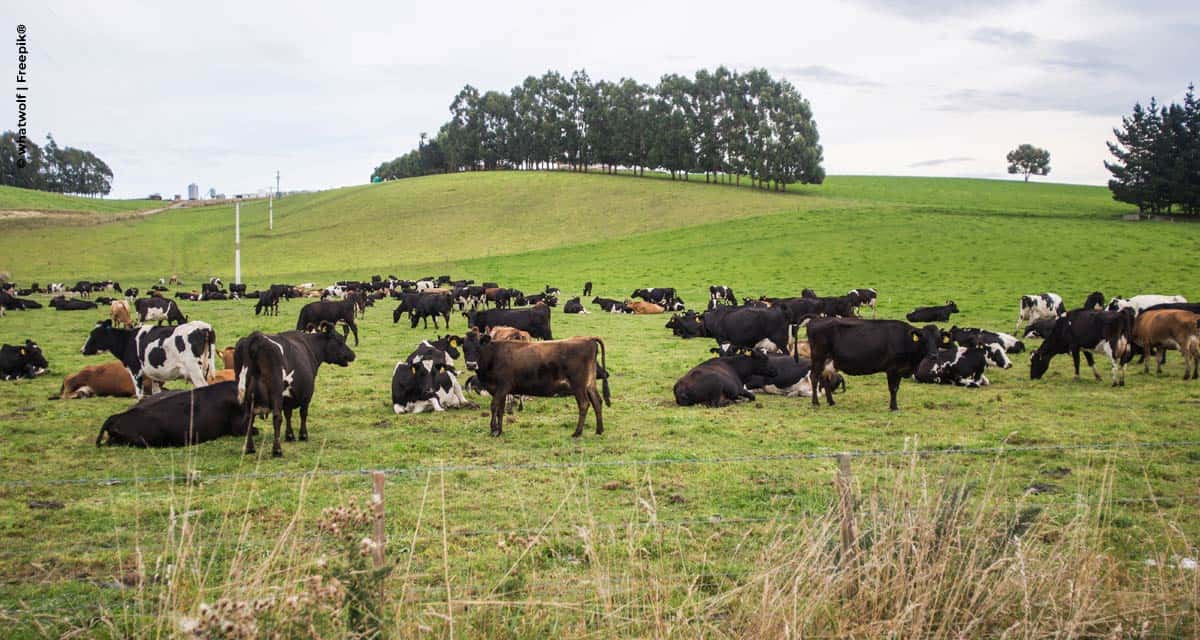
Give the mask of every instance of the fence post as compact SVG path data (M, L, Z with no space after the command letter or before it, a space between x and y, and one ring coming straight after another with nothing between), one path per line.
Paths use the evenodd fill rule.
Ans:
M839 507L841 522L841 559L843 563L849 562L855 555L857 538L854 511L853 480L851 466L851 456L847 453L842 453L837 456L838 468L835 483L839 498Z
M374 544L372 555L374 567L378 569L384 565L385 525L384 493L385 473L381 471L373 471L372 476L373 489L372 494L372 506L374 518L373 538Z

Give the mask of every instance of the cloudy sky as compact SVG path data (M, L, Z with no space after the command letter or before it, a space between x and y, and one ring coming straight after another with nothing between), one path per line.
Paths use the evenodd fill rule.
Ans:
M32 50L30 124L38 141L51 131L60 143L94 150L114 168L114 196L184 193L189 181L229 193L265 189L278 168L284 190L362 184L376 165L413 147L421 131L434 132L447 118L447 106L462 84L505 91L529 74L586 69L593 79L631 77L650 84L669 71L686 74L723 64L736 69L763 67L795 84L813 105L829 173L1005 177L1004 154L1021 142L1035 143L1052 151L1053 181L1104 184L1105 139L1136 100L1179 100L1189 81L1200 81L1200 10L1194 0L844 0L829 2L688 3L624 2L529 4L514 1L321 4L325 13L301 9L298 3L95 3L0 0L0 26L13 35L16 23L26 24Z

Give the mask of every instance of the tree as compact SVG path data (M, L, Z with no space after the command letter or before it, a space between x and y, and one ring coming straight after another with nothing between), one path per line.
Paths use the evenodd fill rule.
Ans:
M1046 176L1050 171L1050 152L1029 144L1023 144L1007 154L1008 174L1023 174L1024 180L1028 182L1030 175Z

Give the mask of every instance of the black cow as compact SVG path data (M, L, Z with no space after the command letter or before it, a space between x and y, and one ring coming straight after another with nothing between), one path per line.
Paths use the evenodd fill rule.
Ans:
M773 375L752 375L744 381L749 391L791 397L807 397L811 394L809 374L812 362L807 358L776 354L772 354L768 356L770 366L773 371ZM839 386L844 393L846 386L844 378L836 372L831 379L820 378L821 385L830 384L836 392Z
M551 307L556 307L558 302L557 294L551 293L541 293L525 296L518 301L518 305L528 305L545 304Z
M645 301L660 305L665 308L673 310L674 304L677 299L675 288L666 287L668 288L645 288L637 289L630 294L630 298L640 298Z
M353 331L356 347L360 343L355 319L356 311L356 303L352 300L343 300L341 301L318 301L307 304L301 309L295 330L309 331L319 328L323 322L331 326L341 323L343 327L343 338Z
M308 410L315 388L315 382L321 363L327 363L345 367L355 360L355 354L347 345L343 336L338 335L333 324L324 323L314 332L293 331L270 335L257 332L239 340L235 346L234 367L238 374L238 398L253 414L255 403L272 414L274 434L272 453L274 457L282 456L280 437L281 416L286 415L286 440L291 441L295 439L292 427L292 411L298 408L300 415L299 440L308 440L307 423ZM245 453L253 453L255 449L252 432L247 432Z
M250 420L244 406L238 401L237 382L228 381L193 389L161 393L144 399L126 411L110 416L102 425L96 440L97 447L105 444L103 436L108 435L107 444L141 447L178 447L210 441L228 435L243 435Z
M922 361L913 375L914 380L921 383L941 384L977 388L991 384L984 373L990 364L1006 369L1011 368L1012 364L1001 344L997 342L989 342L947 349L939 349L937 353L926 356Z
M1075 372L1075 379L1079 379L1080 355L1082 351L1097 380L1103 379L1095 367L1093 353L1099 353L1107 356L1112 366L1112 386L1124 386L1124 371L1131 345L1134 314L1130 309L1119 311L1095 311L1088 309L1071 310L1055 321L1054 328L1031 357L1030 377L1035 380L1040 379L1046 371L1054 355L1068 353L1072 355Z
M283 293L272 286L269 290L259 292L258 298L255 307L255 315L265 314L266 315L278 315L279 298Z
M942 322L949 321L951 314L960 312L957 306L953 301L947 301L946 305L925 307L919 307L906 315L906 319L910 322Z
M633 310L625 305L624 302L612 299L598 297L594 297L591 302L600 306L603 311L609 313L617 313L632 314Z
M16 297L5 291L0 291L0 307L9 310L19 310L36 309L43 308L41 304L33 300Z
M60 311L70 311L96 309L98 304L89 300L73 299L69 299L62 296L57 296L49 301L50 306Z
M439 328L438 317L444 317L446 328L449 328L452 305L452 300L449 294L443 293L419 293L410 314L411 322L411 328L416 328L418 321L424 320L424 328L428 328L428 322L431 317L434 321L435 329Z
M1048 337L1053 331L1058 317L1045 318L1029 323L1023 336L1026 339L1034 337L1038 337L1044 339Z
M749 355L736 355L713 358L698 365L689 371L676 382L673 391L676 403L680 406L689 406L701 404L714 408L722 407L743 399L754 400L756 396L746 388L746 381L753 376L764 378L774 377L775 373L766 354L755 350Z
M701 317L705 336L714 338L723 352L732 349L760 349L768 351L787 351L790 339L794 340L800 325L791 322L784 309L772 308L732 307L723 306L717 309L706 311Z
M3 344L0 348L0 376L5 380L12 380L24 378L32 379L46 372L48 368L48 362L38 344L28 338L23 345L15 345Z
M1106 299L1103 293L1099 291L1095 291L1087 296L1084 303L1081 308L1085 309L1089 309L1097 311L1101 311L1105 309L1106 305Z
M664 327L672 330L673 335L686 339L706 336L701 315L693 311L687 311L682 314L674 314Z
M896 398L902 378L911 375L927 355L935 354L940 345L949 343L951 339L932 324L919 329L901 321L889 320L868 320L853 318L816 318L808 323L808 340L811 352L810 381L814 408L819 405L817 377L830 377L835 371L850 375L867 375L882 372L886 373L890 396L889 408L894 411L899 410ZM827 405L834 405L831 386L824 386Z
M477 311L470 311L463 314L467 319L469 328L474 328L485 333L493 327L500 326L508 326L528 332L535 339L552 340L551 318L550 309L542 304L531 308L511 310L496 309Z
M183 324L188 322L188 318L182 313L177 303L172 300L158 297L135 299L134 306L139 318L140 322L144 323L154 321L161 325L164 320L171 324Z
M585 307L581 304L580 297L573 297L564 304L563 312L569 314L589 314Z
M230 299L238 299L246 297L246 285L243 283L234 283L229 286L229 293Z
M585 282L583 289L582 297L587 297L592 295L593 283L590 281Z

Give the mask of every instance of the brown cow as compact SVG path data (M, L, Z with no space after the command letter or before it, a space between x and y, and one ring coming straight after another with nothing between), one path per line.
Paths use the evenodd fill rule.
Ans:
M133 378L121 362L114 360L103 364L87 366L77 373L65 376L58 396L52 396L51 399L74 399L92 397L133 397L135 393Z
M123 327L132 327L131 312L129 301L123 300L115 300L110 303L110 317L113 326L118 328Z
M626 300L624 304L627 308L632 309L635 314L661 314L665 312L665 308L664 307L654 303L639 301Z
M791 344L792 348L789 350L795 358L795 356L811 359L811 349L807 340L798 340Z
M596 434L603 434L601 397L596 388L597 377L603 379L603 401L611 406L604 342L599 337L578 337L540 342L494 341L489 336L471 332L464 341L464 357L476 362L475 369L480 386L491 394L491 436L502 436L506 397L515 394L543 397L574 395L580 413L573 437L581 436L589 405L596 410ZM597 367L597 348L600 355L600 368Z
M219 382L230 381L236 381L236 373L232 366L227 368L211 372L207 379L209 384L215 384Z
M493 341L510 341L533 342L532 336L526 331L506 326L494 326L489 330L488 334Z
M1132 333L1132 341L1148 355L1158 354L1156 373L1161 373L1167 350L1172 349L1179 350L1182 354L1185 365L1184 380L1200 378L1200 319L1200 315L1186 310L1156 310L1143 312L1135 321ZM1144 371L1149 372L1149 363L1145 361Z
M223 368L230 370L234 369L234 357L235 349L232 345L220 350L219 355L223 364Z

